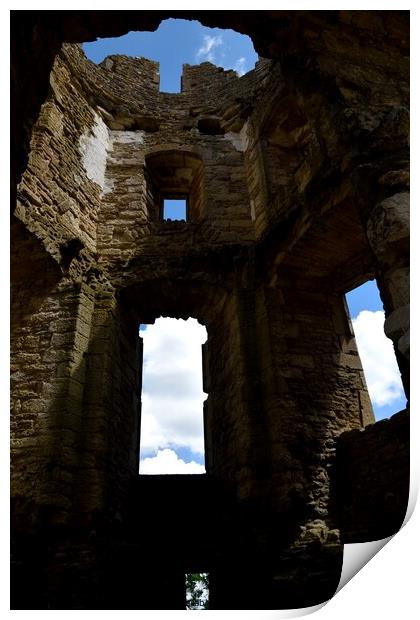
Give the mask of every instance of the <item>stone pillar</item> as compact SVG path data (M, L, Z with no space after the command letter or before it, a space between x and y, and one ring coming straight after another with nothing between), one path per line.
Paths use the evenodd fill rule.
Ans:
M409 288L409 192L399 192L377 204L370 214L367 223L367 237L376 259L376 277L384 306L386 318L384 328L385 333L393 342L405 389L408 397L409 385L409 317L410 313Z

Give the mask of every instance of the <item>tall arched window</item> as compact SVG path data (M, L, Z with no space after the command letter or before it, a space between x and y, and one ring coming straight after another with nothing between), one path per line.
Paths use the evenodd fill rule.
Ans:
M193 318L186 320L165 317L161 317L152 325L141 325L140 332L143 342L142 402L140 441L140 474L199 474L205 472L204 461L204 435L203 402L206 397L203 387L202 358L202 346L207 340L206 328Z

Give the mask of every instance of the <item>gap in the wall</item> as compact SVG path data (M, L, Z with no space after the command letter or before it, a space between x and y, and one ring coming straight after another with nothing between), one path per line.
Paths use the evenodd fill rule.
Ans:
M346 300L350 314L357 345L363 368L370 397L376 420L384 419L405 408L406 402L400 374L391 340L386 337L383 328L385 319L383 307L376 281L372 280L346 293Z
M205 474L203 403L207 396L203 390L202 363L202 345L207 339L207 329L194 318L185 320L161 316L153 325L140 325L140 332L143 342L142 408L141 417L139 474Z
M181 220L187 221L187 199L163 199L163 207L162 220Z

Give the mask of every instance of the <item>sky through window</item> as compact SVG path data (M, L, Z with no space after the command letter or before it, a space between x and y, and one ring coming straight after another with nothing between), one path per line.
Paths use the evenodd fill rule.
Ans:
M375 281L369 281L346 294L346 298L351 317L357 345L363 368L376 420L387 418L405 407L406 401L399 371L392 343L385 335L383 327L385 318L382 304L377 286Z
M140 457L140 474L195 474L204 473L203 401L207 396L202 389L202 363L201 346L207 339L206 328L195 319L186 320L162 317L152 325L141 325L140 334L143 339L143 373Z
M163 220L187 220L187 208L186 199L164 199L163 204Z

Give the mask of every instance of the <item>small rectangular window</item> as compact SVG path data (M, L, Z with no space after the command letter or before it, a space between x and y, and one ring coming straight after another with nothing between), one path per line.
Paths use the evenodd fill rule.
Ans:
M163 205L162 220L170 220L174 221L178 220L183 221L181 220L187 221L187 199L186 198L182 199L163 199Z

